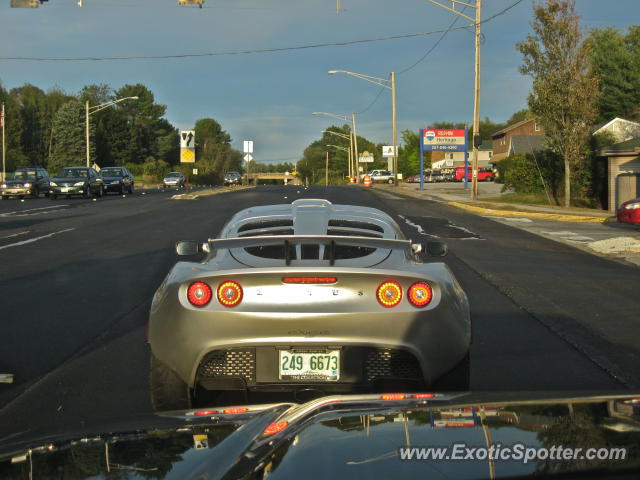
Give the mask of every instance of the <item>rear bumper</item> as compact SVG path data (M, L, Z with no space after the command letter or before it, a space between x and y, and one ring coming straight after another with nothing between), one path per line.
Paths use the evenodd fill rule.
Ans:
M315 315L238 313L232 312L215 313L186 311L176 304L160 311L152 312L149 328L149 338L151 349L156 357L175 372L191 387L205 379L205 387L221 389L220 384L240 385L243 389L277 384L282 387L293 386L300 383L278 380L278 350L315 349L339 349L342 353L340 383L352 385L370 385L376 380L367 369L368 356L372 350L378 355L390 356L407 365L413 361L420 373L407 374L407 378L413 378L429 384L460 362L469 350L471 325L468 311L451 305L426 311L363 314L357 313L319 314ZM240 374L230 366L216 370L224 377L238 376L244 378L239 383L223 377L218 383L203 373L212 356L217 358L220 365L235 356L234 352L243 352L253 363L253 375ZM399 377L402 372L395 367L389 366L388 375L380 373L379 377ZM325 385L336 384L330 381L321 383ZM305 385L315 383L304 380Z

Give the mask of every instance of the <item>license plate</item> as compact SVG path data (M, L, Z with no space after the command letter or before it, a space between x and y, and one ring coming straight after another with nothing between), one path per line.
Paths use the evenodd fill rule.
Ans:
M340 374L340 350L322 351L297 351L279 350L279 376L280 380L303 380L326 381L338 381Z
M61 192L68 192L69 190L69 188L67 187L62 187L61 190Z

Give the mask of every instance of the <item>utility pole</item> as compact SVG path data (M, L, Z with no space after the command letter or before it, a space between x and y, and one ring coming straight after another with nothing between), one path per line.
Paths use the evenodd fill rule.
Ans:
M6 181L6 152L5 129L5 106L3 102L0 117L0 121L2 128L2 182Z
M85 122L86 144L86 167L90 167L90 134L89 117L90 113L89 100L87 100L85 106Z
M328 167L329 157L329 153L327 150L326 154L325 173L325 186L328 186Z
M478 148L480 140L479 135L480 114L479 110L480 96L480 54L481 32L481 12L482 0L475 0L474 6L459 0L450 0L454 8L444 5L435 0L427 0L438 6L448 10L472 22L475 27L475 58L474 93L473 132L472 178L472 187L471 196L472 200L477 200L478 156ZM475 9L475 16L473 18L454 9L457 3L465 7L470 7Z
M358 164L359 160L358 151L357 141L356 124L355 114L356 113L352 112L352 130L353 138L354 154L353 158L354 164L354 171L353 169L355 180L356 178L356 183L359 183L359 177Z

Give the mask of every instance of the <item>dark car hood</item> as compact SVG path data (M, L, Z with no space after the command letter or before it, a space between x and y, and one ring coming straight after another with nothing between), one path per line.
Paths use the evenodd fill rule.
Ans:
M61 178L55 177L50 179L50 181L56 183L73 183L84 182L88 182L89 179L84 177L65 177Z
M383 400L379 395L327 397L301 405L281 404L243 413L237 410L226 413L223 408L197 415L195 411L153 415L91 427L83 427L83 431L40 434L28 440L18 435L0 442L0 478L22 478L33 472L33 478L49 478L63 472L74 478L110 478L115 470L129 470L131 475L158 478L350 478L516 478L580 472L580 479L601 473L637 472L640 467L640 399L635 395L545 397L537 392L536 397L517 395L439 395L434 398ZM612 447L627 448L627 460L566 461L562 460L501 461L401 460L400 448L447 446L464 443L469 448L485 447L489 444L504 447L522 444L535 449L553 446L595 448ZM285 429L266 437L265 428L284 423Z
M114 181L121 180L125 177L123 176L104 176L101 178L105 181Z

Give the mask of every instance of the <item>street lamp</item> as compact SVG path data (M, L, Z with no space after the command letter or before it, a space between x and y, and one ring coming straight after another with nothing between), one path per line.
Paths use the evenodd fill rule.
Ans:
M396 119L396 93L395 72L390 72L391 80L366 75L343 70L331 70L327 73L331 75L338 73L342 73L356 77L385 88L391 90L392 94L392 125L393 147L394 150L393 155L394 185L398 186L397 179L398 170L397 165L397 142Z
M328 147L333 147L339 150L341 150L347 152L349 155L350 157L351 153L351 149L349 148L344 147L336 145L330 144L325 145ZM355 173L354 176L357 176L357 173Z
M475 27L475 64L474 87L473 139L472 179L472 200L477 200L477 191L478 187L477 183L478 167L478 147L480 142L479 133L479 129L480 115L479 111L480 93L480 54L481 32L481 14L482 0L476 0L474 5L458 0L451 0L453 9L434 0L427 0L440 7L448 10L472 22ZM466 15L454 9L456 4L475 9L475 18Z
M349 175L350 175L357 170L358 150L357 145L356 122L355 117L355 113L352 113L351 123L352 125L352 140L351 147L353 151L352 159L354 166L350 165L349 171L350 169ZM318 115L323 115L327 116L341 119L347 122L349 121L347 115L342 115L323 112L314 112L311 114Z
M140 98L137 96L131 96L122 98L106 103L90 107L89 100L86 101L85 108L86 146L86 166L90 168L90 126L89 119L90 115L91 115L120 102L131 99L132 100L137 100Z

